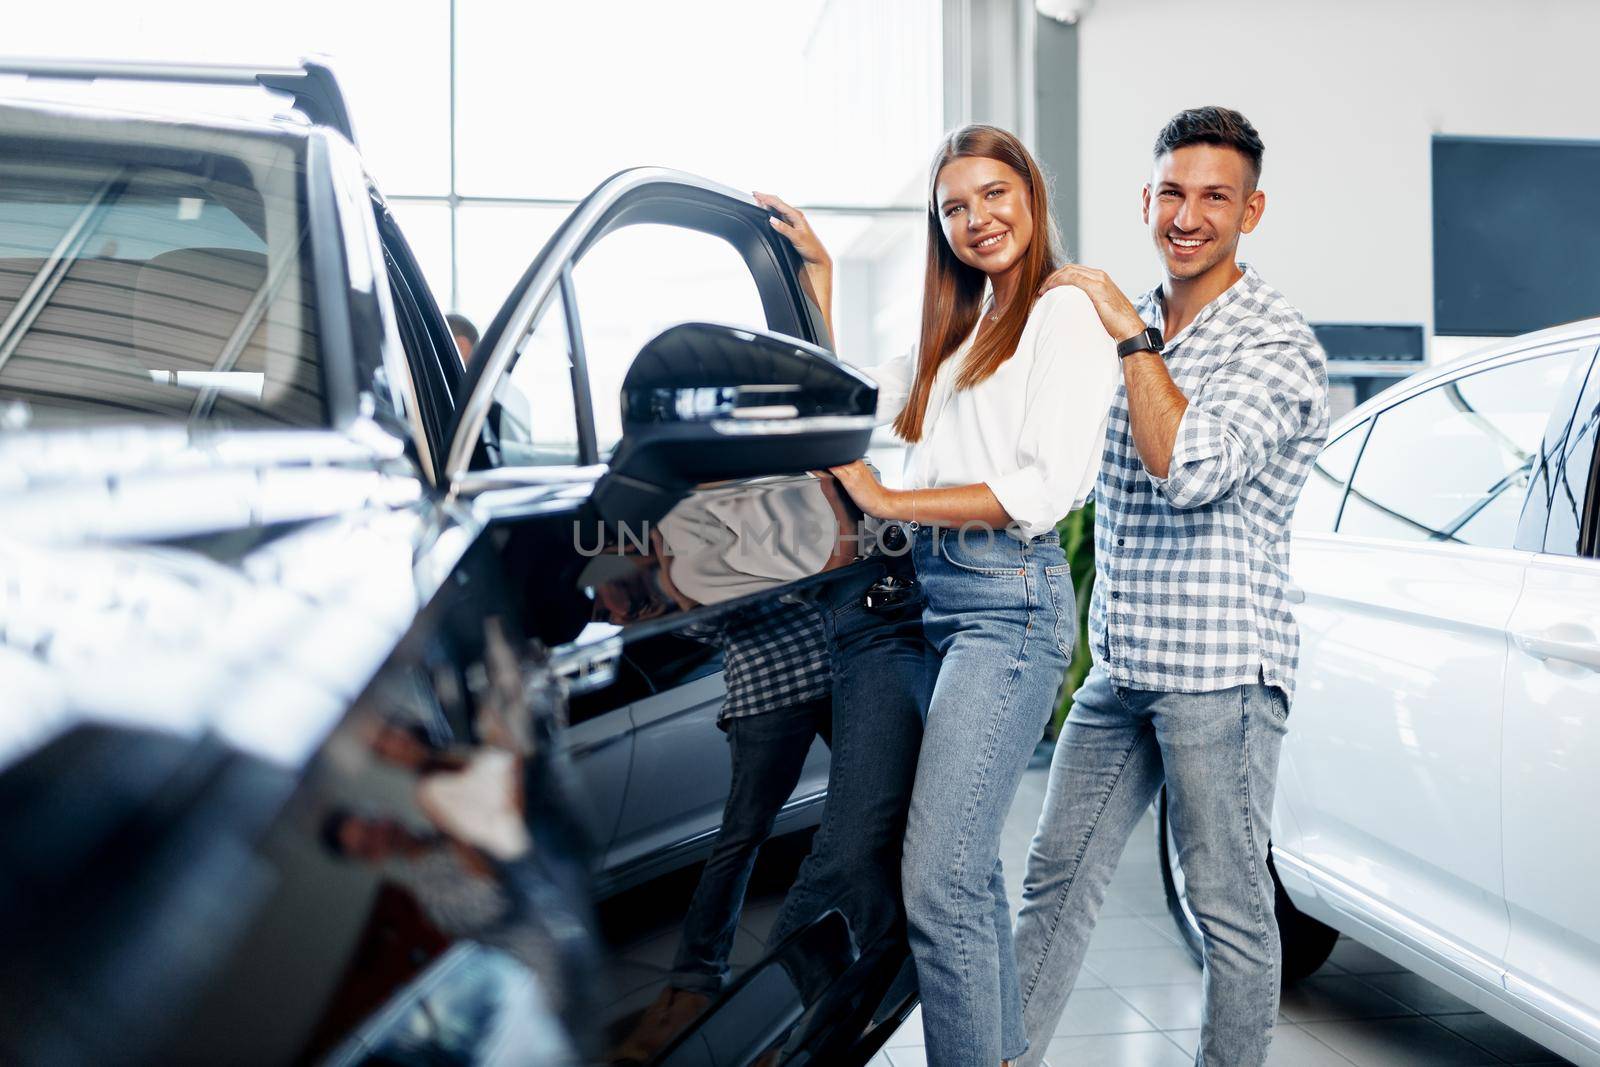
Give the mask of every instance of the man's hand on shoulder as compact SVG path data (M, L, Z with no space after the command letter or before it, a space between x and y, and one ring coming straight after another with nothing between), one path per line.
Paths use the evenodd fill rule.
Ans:
M1041 286L1040 295L1053 288L1070 285L1079 288L1090 298L1108 334L1118 342L1144 330L1147 326L1131 301L1104 271L1077 264L1069 264L1053 272Z

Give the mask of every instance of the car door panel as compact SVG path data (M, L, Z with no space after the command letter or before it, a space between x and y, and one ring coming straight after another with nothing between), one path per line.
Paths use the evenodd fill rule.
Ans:
M582 203L541 252L484 335L468 372L444 471L488 520L527 628L560 660L574 656L592 664L567 706L572 724L562 742L588 795L584 823L603 848L595 871L606 993L593 1018L604 1031L608 1057L672 1055L667 1043L718 1042L714 1020L738 1016L777 1039L801 1016L784 1006L770 1022L744 1018L750 995L783 974L763 937L793 882L809 836L795 833L817 824L828 783L830 753L819 737L808 736L799 782L786 798L742 895L723 1010L706 1014L707 1034L672 1033L643 1050L635 1032L653 1031L645 1011L669 987L689 905L722 822L733 774L730 744L718 720L729 697L724 669L736 625L760 639L762 613L779 609L815 618L807 639L826 649L823 618L811 601L842 577L861 571L861 515L833 479L801 475L742 478L692 488L666 515L645 524L594 523L574 477L569 513L548 494L516 486L519 472L496 466L542 464L554 471L606 459L618 436L619 390L635 345L681 319L733 319L732 325L827 344L821 316L798 285L798 259L749 197L694 179L652 171L617 176ZM882 1021L910 1009L906 993L885 997L908 960L902 933L864 946L834 937L828 917L818 913L783 952L819 960L801 1006L814 1008L798 1050L828 1048L830 1062L863 1062L883 1039ZM693 271L668 300L647 283L649 249L676 232L693 233L707 250L732 249L715 270ZM800 669L778 658L766 666L759 656L741 697L766 715L761 687ZM719 304L698 301L699 288L747 271L752 297ZM577 426L540 437L552 425L551 398L570 371ZM584 259L617 234L639 234L656 233L637 254ZM531 491L537 506L508 509L506 501ZM551 308L561 309L561 328L545 326ZM619 317L648 312L646 326ZM543 360L539 368L517 370L529 358ZM876 1036L856 1053L861 1032Z
M605 864L610 872L690 842L699 842L718 828L731 779L725 743L717 750L716 716L725 695L720 674L679 686L630 706L630 719L642 750L629 780L622 816Z
M599 854L604 855L616 836L633 757L634 735L631 719L626 707L584 721L571 723L561 734L562 747L582 784L582 792L585 802L581 813Z
M1577 355L1567 342L1526 352L1431 383L1376 413L1337 510L1337 533L1296 536L1295 574L1307 597L1296 613L1302 630L1302 679L1285 753L1299 855L1346 886L1384 902L1461 952L1474 970L1494 972L1509 934L1501 861L1500 749L1508 622L1519 597L1529 553L1512 547L1551 407Z
M1300 795L1292 798L1303 858L1493 959L1504 949L1507 925L1501 896L1498 738L1505 649L1504 629L1520 586L1525 555L1491 550L1454 550L1343 538L1307 537L1295 541L1295 574L1307 597L1297 609L1305 660L1317 665L1298 691L1285 750Z
M1529 564L1523 591L1509 624L1503 763L1504 868L1511 929L1506 955L1506 989L1553 1014L1600 1053L1600 918L1588 887L1599 869L1593 848L1592 814L1600 804L1600 614L1600 559L1595 559L1595 460L1600 418L1600 383L1590 363L1576 370L1547 431L1543 461L1524 520L1524 536L1543 549Z
M641 752L630 778L622 815L605 861L606 875L618 878L618 886L638 879L638 871L625 874L631 866L684 848L672 860L684 863L703 854L720 824L731 778L726 736L717 726L717 714L726 693L719 673L630 706L634 727L648 752ZM805 801L819 801L826 791L829 753L821 738L814 740L788 805L791 809ZM777 836L815 824L819 812L788 810L773 831Z
M1592 1018L1600 1018L1600 916L1591 887L1600 867L1593 847L1593 813L1600 808L1600 561L1541 555L1530 564L1522 596L1510 621L1504 740L1504 868L1512 934L1506 952L1509 988L1519 981L1566 1001Z

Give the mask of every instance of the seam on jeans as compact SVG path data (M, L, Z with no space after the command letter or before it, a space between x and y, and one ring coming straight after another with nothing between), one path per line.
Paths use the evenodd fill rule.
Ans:
M1094 836L1109 800L1120 783L1132 753L1144 736L1142 729L1131 740L1122 753L1109 786L1105 789L1068 866L1063 887L1052 911L1044 940L1044 949L1038 955L1025 989L1020 991L1024 1007L1036 988L1046 960L1053 948L1067 900L1078 876L1083 859Z
M1030 560L1027 546L1023 546L1021 556L1024 605L1026 614L1022 645L1017 656L1018 669L1021 670L1026 661L1029 640L1033 636L1036 594L1033 588Z
M1243 809L1246 837L1251 851L1250 860L1247 866L1250 881L1252 902L1259 937L1263 943L1267 940L1267 934L1262 887L1258 878L1259 854L1254 830L1250 783L1251 770L1249 686L1242 686L1240 698L1241 715L1242 793L1244 802ZM1275 982L1280 980L1278 959L1274 959L1272 966L1272 978Z

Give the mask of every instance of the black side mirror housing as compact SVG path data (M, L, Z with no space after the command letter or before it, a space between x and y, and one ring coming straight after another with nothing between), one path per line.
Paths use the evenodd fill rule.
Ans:
M877 391L871 380L820 348L790 337L737 326L694 322L672 326L643 346L624 380L621 393L623 433L604 476L597 482L591 502L601 522L642 523L660 518L695 485L725 480L797 473L850 463L864 454L874 427Z

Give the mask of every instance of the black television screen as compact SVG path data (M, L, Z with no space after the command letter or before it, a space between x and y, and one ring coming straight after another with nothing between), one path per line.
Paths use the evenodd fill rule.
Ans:
M1600 213L1592 209L1592 199L1600 184L1600 142L1450 137L1438 136L1432 144L1433 195L1434 329L1438 335L1509 336L1600 314Z
M1311 327L1330 362L1383 362L1420 363L1425 361L1424 330L1419 324L1325 323L1310 323Z

